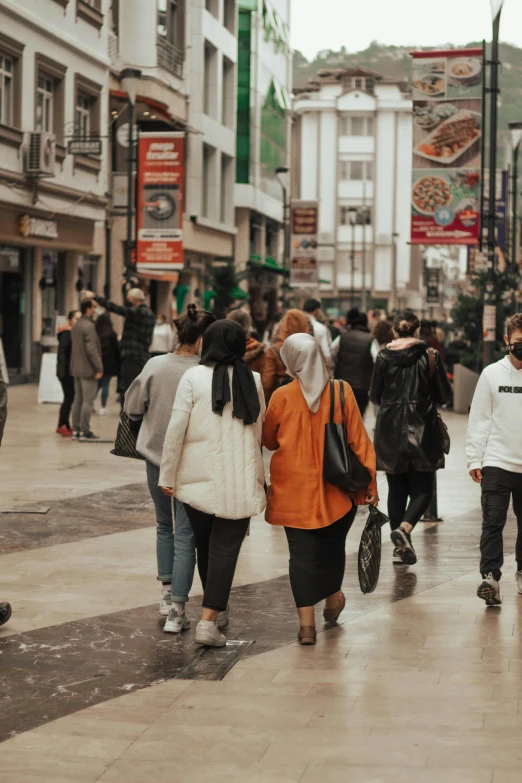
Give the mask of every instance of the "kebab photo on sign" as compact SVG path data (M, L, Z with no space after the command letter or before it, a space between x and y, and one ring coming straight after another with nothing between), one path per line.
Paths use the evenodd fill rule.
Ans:
M453 102L427 101L415 103L413 114L414 137L413 168L480 167L482 125L481 104L478 99Z

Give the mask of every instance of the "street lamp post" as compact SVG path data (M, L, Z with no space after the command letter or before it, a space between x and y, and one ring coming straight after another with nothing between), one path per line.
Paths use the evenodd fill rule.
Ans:
M286 176L289 172L289 168L284 166L276 168L275 172L282 189L283 199L283 218L284 240L283 267L288 275L290 273L290 227L288 195L288 189L285 180ZM287 295L288 287L288 281L285 276L283 283L283 309L287 310L288 299Z
M512 147L513 188L512 195L512 237L511 260L513 272L517 267L518 263L518 169L518 160L520 147L522 140L522 122L510 122L509 127L511 135Z
M355 304L354 299L355 301L355 227L357 223L358 215L358 210L355 208L350 208L349 213L349 220L351 227L351 282L350 305L353 308Z
M498 69L499 63L499 41L500 19L504 0L491 0L493 24L493 30L490 65L490 93L491 97L490 118L489 200L488 221L488 261L487 278L484 297L484 367L495 361L495 334L496 312L495 272L496 248L496 182L497 148L498 101L499 91Z
M134 128L135 106L138 88L142 73L139 69L133 68L126 68L122 70L120 78L122 86L128 97L128 123L129 127L128 142L127 175L127 186L128 190L127 197L127 226L125 248L125 274L127 278L132 274L133 224L133 214L134 210L133 195L133 178L135 158L134 143Z

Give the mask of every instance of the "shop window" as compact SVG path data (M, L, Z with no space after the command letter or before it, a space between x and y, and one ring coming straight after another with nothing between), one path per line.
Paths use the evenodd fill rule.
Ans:
M36 81L35 112L35 131L47 131L54 134L58 143L62 145L64 138L64 80L66 68L42 55L36 54L36 69L37 77Z
M78 277L82 284L82 288L96 292L98 289L98 284L100 257L93 255L80 255L78 258Z

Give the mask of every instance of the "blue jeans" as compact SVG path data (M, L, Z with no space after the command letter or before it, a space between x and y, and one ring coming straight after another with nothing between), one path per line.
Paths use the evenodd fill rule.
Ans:
M106 407L109 395L109 389L110 385L111 377L110 375L104 375L98 382L98 393L101 388L101 402L102 408Z
M158 486L160 468L146 459L146 468L149 490L155 506L157 525L157 546L158 580L164 583L172 581L172 600L183 604L189 600L189 593L192 585L196 562L195 540L191 525L183 504L175 498L175 535L173 528L173 523L171 498L165 495Z

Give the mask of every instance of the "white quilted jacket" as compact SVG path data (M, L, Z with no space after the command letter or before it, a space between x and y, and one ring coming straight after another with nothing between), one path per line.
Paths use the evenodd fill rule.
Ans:
M186 372L179 384L164 445L160 472L159 485L172 487L178 500L204 512L228 519L240 519L255 516L265 509L264 468L261 450L262 427L265 415L265 404L260 375L253 372L261 406L261 412L256 424L245 426L241 420L232 418L232 404L226 405L222 417L213 412L211 395L213 367L195 366ZM232 368L229 368L230 383L232 388Z

